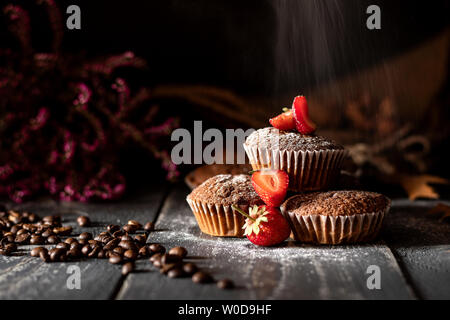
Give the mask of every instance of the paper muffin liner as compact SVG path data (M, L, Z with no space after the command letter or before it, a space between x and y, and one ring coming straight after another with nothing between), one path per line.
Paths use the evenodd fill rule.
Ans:
M209 204L187 198L187 201L193 213L202 232L213 236L224 237L244 237L244 231L242 228L245 222L245 218L241 214L237 212L229 205L217 205ZM238 205L243 210L248 212L249 205Z
M361 214L340 216L311 215L303 216L297 215L292 212L287 212L282 209L282 214L288 221L291 227L295 240L306 243L323 244L342 244L362 242L368 242L374 240L377 236L382 226L385 215L388 213L390 206L385 209L377 212Z
M260 170L265 168L278 169L285 171L289 176L289 190L298 192L309 191L317 191L326 189L339 174L343 161L347 155L346 149L310 151L293 151L253 147L244 144L244 148L252 166L253 170Z

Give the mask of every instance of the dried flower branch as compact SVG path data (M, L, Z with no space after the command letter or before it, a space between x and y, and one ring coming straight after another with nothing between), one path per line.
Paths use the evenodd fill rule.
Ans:
M177 119L169 118L156 124L157 108L149 101L153 98L145 89L131 89L125 79L116 76L115 72L119 67L144 68L146 62L130 52L97 60L93 62L85 62L79 55L63 53L61 47L63 33L61 16L54 0L37 0L46 10L53 33L53 41L51 52L34 52L31 46L29 16L20 6L8 5L2 9L9 22L9 29L17 38L21 51L7 50L0 51L1 61L5 62L0 68L0 150L0 195L6 195L15 202L20 202L35 194L46 193L56 196L63 200L87 201L93 199L113 200L125 192L126 178L119 170L117 156L128 144L133 143L147 150L156 159L160 160L163 168L167 171L167 178L172 179L178 176L177 168L171 161L167 150L170 132L179 125ZM134 111L139 110L148 115L143 119L133 117Z

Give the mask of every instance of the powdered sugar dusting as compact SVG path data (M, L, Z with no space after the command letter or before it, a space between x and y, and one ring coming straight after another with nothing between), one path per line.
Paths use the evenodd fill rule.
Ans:
M201 201L210 204L228 205L233 204L257 204L262 202L254 190L251 183L250 176L246 175L236 175L224 174L222 175L218 175L207 180L194 190L192 192L188 197L194 200Z
M296 151L307 151L330 150L337 150L344 148L333 141L320 136L310 135L303 135L297 132L292 132L282 131L271 127L267 127L256 131L247 137L245 144L248 146L253 147L273 149Z
M312 193L295 195L284 202L281 207L282 211L293 212L297 215L305 216L306 215L321 215L332 216L347 215L364 214L382 211L386 209L390 202L388 198L378 193L362 191L352 191L347 190L343 191L316 192Z
M221 238L209 236L201 233L196 222L195 218L187 207L167 205L163 210L157 228L165 231L152 233L149 241L154 241L170 246L182 245L188 248L190 256L196 257L195 262L219 278L228 277L251 291L244 291L249 299L270 299L285 298L286 294L298 298L340 298L344 289L346 296L357 299L363 298L355 287L354 293L348 285L354 282L352 277L355 270L364 276L367 266L363 263L365 257L384 256L385 247L381 244L336 246L315 246L287 241L282 246L272 247L259 247L252 244L245 238ZM342 280L342 287L330 284L336 277ZM395 269L395 263L391 264L386 260L386 268ZM313 292L304 288L313 288ZM302 282L301 286L295 279Z

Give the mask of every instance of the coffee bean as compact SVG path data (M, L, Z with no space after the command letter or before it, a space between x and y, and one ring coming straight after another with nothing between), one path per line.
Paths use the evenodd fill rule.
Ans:
M118 230L114 232L113 231L112 236L115 238L119 238L123 236L124 234L125 236L125 232L122 230Z
M44 250L40 252L39 256L44 262L48 262L50 261L50 257L48 251L46 250Z
M36 226L32 224L26 223L28 224L23 224L22 227L23 229L33 233L34 232L37 230L37 226Z
M74 247L76 248L71 248L67 253L68 256L75 259L78 258L79 258L83 255L81 251L78 247Z
M217 282L217 287L221 289L230 289L234 288L234 284L231 280L227 279L223 279Z
M93 239L99 242L101 242L105 243L109 241L111 239L112 239L110 235L107 233L102 233L98 235Z
M96 240L88 240L88 246L89 244L92 249L96 247L101 247L101 242L100 242Z
M66 251L70 249L70 245L66 243L62 242L61 242L57 244L56 247L57 248L63 249L66 250Z
M154 253L163 253L161 254L165 253L166 249L162 245L158 244L151 244L149 247L150 250Z
M192 275L192 281L195 283L209 283L213 281L212 277L207 273L202 271L198 271Z
M167 274L168 277L171 278L177 278L185 276L185 274L181 268L177 267L170 270Z
M148 232L150 232L154 230L154 223L152 222L147 222L144 226L144 230Z
M120 240L119 246L125 249L126 250L137 250L137 248L134 242L132 241L126 241L122 240L121 242Z
M122 228L125 232L133 234L134 232L135 234L138 229L135 225L126 224L128 225L123 226Z
M78 242L75 238L69 237L71 238L67 238L64 242L70 245L70 244L74 243L78 243Z
M130 225L131 225L135 226L138 230L143 228L142 227L142 226L138 221L134 220L129 220L127 224Z
M117 231L120 230L120 226L112 224L111 224L107 226L107 231L112 234Z
M141 258L145 258L149 256L149 250L147 246L144 246L140 248L138 253Z
M79 239L84 240L89 240L93 239L93 237L91 233L87 232L84 232L79 235Z
M31 212L28 216L28 221L31 223L35 223L38 219L39 221L39 217L36 214L32 213Z
M14 242L15 237L11 234L6 233L5 232L4 237L2 240L4 239L5 242L9 242L10 243Z
M187 256L187 250L183 247L174 247L169 250L169 254L178 256L182 258L183 258Z
M180 263L172 263L170 264L166 264L162 265L160 269L160 273L165 274L166 274L171 270L175 268L180 268Z
M92 250L91 246L88 244L86 245L84 245L81 250L81 251L84 256L88 256L88 255Z
M47 251L47 249L43 247L36 247L31 250L30 255L33 257L39 257L41 252L46 251Z
M149 261L153 263L154 261L159 260L161 259L162 255L163 254L157 253L153 255L149 258Z
M5 245L8 243L10 243L10 242L7 236L3 236L0 241L0 247L4 246ZM14 241L14 236L12 236L12 240Z
M80 227L89 227L91 225L91 221L90 221L89 217L85 216L81 216L77 217L77 222Z
M54 235L53 231L50 229L45 229L47 230L43 231L41 235L45 238L49 238L47 237Z
M21 234L16 236L14 240L14 242L22 245L27 244L29 244L28 243L30 239L30 234L28 233L23 233Z
M89 258L96 258L101 249L99 246L94 246L96 247L92 248L92 250L88 255Z
M58 236L54 235L50 235L47 239L47 243L50 244L56 244L60 242L60 238Z
M113 249L113 252L116 254L123 255L126 250L124 248L120 247L117 247Z
M122 235L120 238L122 241L133 241L133 238L127 234Z
M56 222L44 222L41 224L45 227L53 229L54 228L60 226L60 224Z
M22 229L22 227L18 225L14 225L10 228L10 232L15 235L16 235L18 231Z
M124 264L122 268L122 275L126 276L127 275L133 271L135 267L134 263L132 262L128 262Z
M58 227L53 229L53 232L57 235L62 236L66 236L71 234L73 229L71 226L61 226L63 227Z
M22 215L20 213L10 210L8 213L8 220L14 224L18 224L18 223L22 222Z
M162 254L158 253L156 254L155 254L148 260L153 263L154 266L160 268L162 265L161 260Z
M46 216L42 218L42 221L50 223L60 223L61 221L61 216L56 215L52 215L50 216Z
M38 245L46 243L45 242L45 238L40 235L32 235L30 240L30 244L34 245Z
M111 254L109 258L109 262L112 264L118 264L122 263L123 259L121 255L115 254Z
M50 260L54 262L61 261L63 257L63 260L67 251L64 249L58 248L54 248L49 251L50 259Z
M104 249L100 249L97 255L97 258L100 259L105 259L106 257L106 251Z
M153 261L153 266L158 267L156 268L161 268L163 266L161 262L161 259L156 259L158 260Z
M14 243L9 243L4 246L4 247L9 249L10 251L11 249L11 252L17 251L17 245Z
M4 255L7 256L11 254L12 253L11 249L5 246L6 247L0 247L0 255Z
M120 244L120 239L116 238L115 238L111 240L104 246L105 251L106 250L111 250L118 246L119 242Z
M168 254L164 254L161 258L161 262L163 265L175 263L180 263L182 259L180 256Z
M138 255L138 254L136 250L126 250L123 255L125 259L131 260L133 261L137 259Z
M103 237L101 240L102 243L105 244L106 244L110 241L114 239L116 239L112 237L108 235L108 236Z
M188 275L192 275L198 271L198 269L196 265L192 263L187 263L183 265L183 271Z
M88 244L88 240L83 239L79 239L78 242L81 246L83 246L87 244Z
M69 249L71 250L74 249L77 249L81 251L82 246L77 242L74 242L70 243L70 245Z
M147 240L147 236L146 236L142 234L143 235L138 235L134 237L135 242L141 245L144 245L145 244Z
M27 230L25 229L21 229L17 231L16 236L19 235L25 234L29 234L31 233Z

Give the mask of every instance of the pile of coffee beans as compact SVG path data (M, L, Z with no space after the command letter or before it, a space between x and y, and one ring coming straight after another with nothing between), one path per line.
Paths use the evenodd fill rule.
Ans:
M62 225L61 216L57 215L46 216L41 219L34 213L0 210L0 255L10 255L17 251L19 245L39 245L31 250L30 255L41 259L45 262L62 262L85 258L108 259L109 263L122 265L122 275L127 275L135 270L135 261L139 259L148 259L163 274L171 278L190 277L194 283L211 283L215 281L211 275L201 270L192 262L184 262L189 252L183 247L174 247L167 251L165 247L157 243L147 243L149 233L154 230L154 225L151 221L143 225L136 220L129 220L127 224L121 226L113 224L108 225L105 230L95 236L88 232L82 232L77 238L72 235L72 227ZM80 227L88 227L92 225L88 216L79 216L76 221ZM218 288L227 289L234 287L231 280L225 279L217 282ZM55 245L49 249L41 245Z

